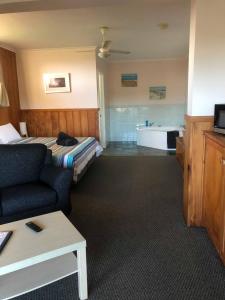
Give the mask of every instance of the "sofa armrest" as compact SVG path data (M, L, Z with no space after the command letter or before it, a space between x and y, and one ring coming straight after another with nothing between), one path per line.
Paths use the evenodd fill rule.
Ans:
M69 212L71 208L70 199L70 189L73 177L73 173L72 169L66 169L49 165L47 165L43 167L40 177L40 180L49 186L56 191L58 200L57 207L57 208L62 210L66 213L70 213Z

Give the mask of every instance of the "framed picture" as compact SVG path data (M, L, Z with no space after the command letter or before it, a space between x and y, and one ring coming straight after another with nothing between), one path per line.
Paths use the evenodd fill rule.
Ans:
M166 86L155 86L153 87L149 87L149 99L152 100L162 100L166 98Z
M68 73L52 73L48 74L44 74L43 76L45 91L45 93L60 93L71 92L70 81L70 74Z
M131 73L133 74L121 74L121 86L124 87L137 87L137 79L138 77L136 73Z

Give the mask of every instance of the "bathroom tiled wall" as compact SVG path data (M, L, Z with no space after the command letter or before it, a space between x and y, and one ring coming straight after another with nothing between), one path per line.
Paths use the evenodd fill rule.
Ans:
M136 124L145 124L145 121L154 122L154 125L171 126L177 126L184 125L184 115L186 112L186 104L163 104L155 105L154 104L147 106L123 106L117 107L113 106L109 107L110 123L110 141L136 141Z

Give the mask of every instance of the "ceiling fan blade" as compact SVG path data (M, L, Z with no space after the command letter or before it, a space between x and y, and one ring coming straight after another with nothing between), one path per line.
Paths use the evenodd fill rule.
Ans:
M90 46L86 47L78 47L74 48L74 51L79 53L86 52L94 52L98 50L99 49L95 46Z
M112 42L110 40L106 40L102 42L102 47L100 48L108 49L110 46Z
M112 42L113 41L104 41L103 39L102 43L102 47L100 48L103 48L108 49Z
M124 54L130 54L131 52L130 51L126 51L120 50L111 49L110 48L109 53L113 53Z
M96 50L78 50L75 52L80 53L85 53L90 52L94 52Z

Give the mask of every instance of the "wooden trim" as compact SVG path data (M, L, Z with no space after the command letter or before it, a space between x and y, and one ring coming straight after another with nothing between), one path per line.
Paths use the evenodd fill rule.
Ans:
M207 137L209 142L210 142L211 139L215 144L215 147L219 147L220 146L224 148L225 148L225 135L220 134L215 132L208 131L207 133L207 131L203 134Z
M213 116L189 116L185 115L186 126L184 140L185 153L184 162L184 215L187 225L202 226L203 222L202 218L203 214L203 184L204 162L204 131L208 130L212 132L213 120Z
M88 111L99 111L99 108L59 108L55 109L21 109L22 112L36 111L39 112L54 112L71 111L79 111L83 110Z
M189 123L207 122L213 122L214 116L195 116L185 115L185 121Z
M63 109L29 109L21 110L21 121L25 121L27 123L28 133L31 136L57 136L60 131L62 131L72 136L92 136L99 139L99 109L97 108L66 109L62 108Z

